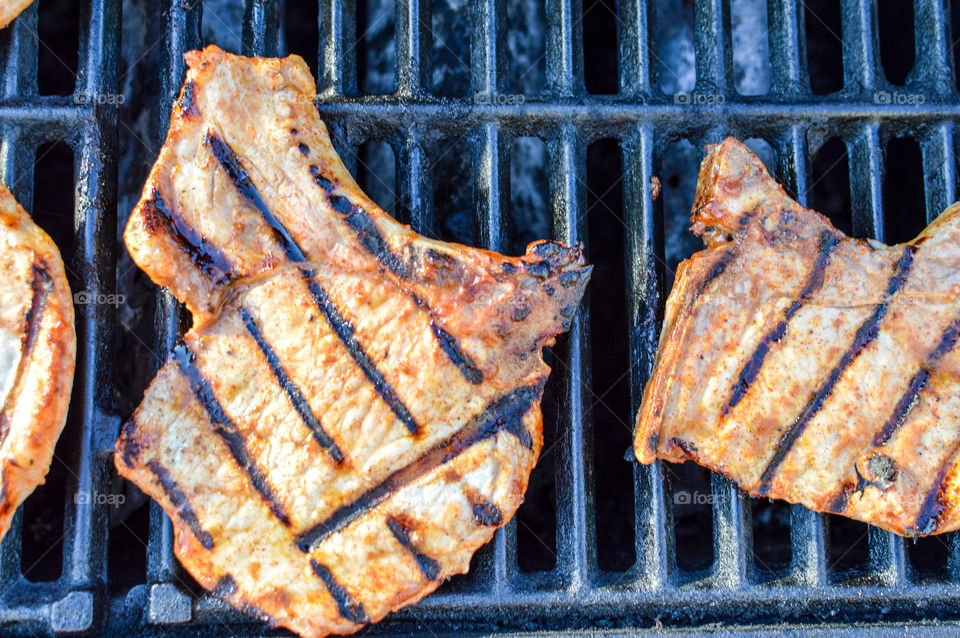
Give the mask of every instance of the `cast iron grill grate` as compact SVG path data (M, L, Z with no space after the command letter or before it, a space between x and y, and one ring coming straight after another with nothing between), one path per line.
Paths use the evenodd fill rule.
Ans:
M668 4L630 0L608 3L545 0L538 16L543 23L543 87L518 101L508 79L510 2L471 2L465 12L464 75L448 83L436 77L435 15L446 3L406 0L393 2L394 87L383 95L366 94L368 64L359 58L357 36L372 19L349 3L320 0L318 25L318 107L350 169L396 193L396 215L425 234L462 236L478 245L511 252L532 228L511 211L517 143L541 139L543 195L553 238L585 244L598 269L571 332L554 348L554 372L545 408L550 448L534 475L537 494L475 559L471 574L454 580L415 607L393 615L366 633L679 627L800 625L824 620L862 628L865 623L957 620L960 608L960 550L955 533L923 545L796 507L753 502L722 479L687 467L615 465L629 443L629 428L652 360L672 265L694 248L675 221L687 213L672 200L691 184L677 167L695 170L702 146L730 134L763 141L764 159L781 182L805 204L809 196L858 236L893 240L929 221L957 198L957 96L949 8L945 0L913 2L914 64L901 87L886 80L881 7L869 0L840 0L837 25L828 19L815 28L839 39L836 79L807 48L822 3L768 2L769 90L742 96L735 63L731 2L704 0L688 6L696 82L663 75L680 54L660 43ZM78 367L70 419L55 462L62 466L57 495L38 494L64 511L59 565L45 581L32 572L36 541L28 553L21 513L0 551L0 625L22 635L84 631L107 636L123 631L155 635L262 635L264 627L197 588L173 559L171 524L153 503L123 520L98 496L117 493L109 452L131 401L116 376L128 367L126 347L143 337L146 352L164 354L183 327L180 307L158 292L133 331L110 303L78 303ZM92 0L80 13L76 86L66 98L37 95L38 9L31 6L0 38L3 81L0 105L0 165L6 182L29 211L44 194L33 192L34 161L41 145L64 141L74 154L75 209L72 227L33 212L61 243L74 289L96 297L135 287L115 232L131 201L118 188L118 148L139 134L108 98L122 94L121 37L136 39L117 0ZM126 72L144 75L157 96L141 160L152 161L185 69L181 54L210 41L200 0L167 0L159 7L124 1L125 16L148 17L157 25L148 41L123 44L144 50ZM245 0L234 48L251 56L284 54L293 37L283 17L295 1ZM465 151L469 191L472 229L448 223L448 194L434 167L451 147ZM393 150L397 171L388 177L366 152L379 140ZM599 349L618 349L628 384L620 385ZM884 175L920 168L912 191ZM595 34L597 12L614 11L613 31ZM654 199L649 186L654 175L664 178L664 194ZM121 184L145 170L122 165ZM602 411L612 402L625 431ZM918 203L912 216L900 199Z

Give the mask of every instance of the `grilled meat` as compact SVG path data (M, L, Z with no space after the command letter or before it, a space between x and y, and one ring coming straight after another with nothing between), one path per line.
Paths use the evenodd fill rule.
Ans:
M900 534L918 536L960 528L957 463L960 432L960 349L955 348L960 326L960 207L953 205L911 242L895 246L848 238L834 228L826 218L793 202L745 146L731 138L709 149L701 169L692 215L693 231L704 238L707 248L681 264L667 306L658 355L637 419L634 453L643 464L658 458L679 462L691 459L725 475L753 496L785 499L818 511L842 514Z
M4 28L10 24L23 10L33 2L33 0L0 0L0 29Z
M233 56L213 46L186 54L190 70L173 114L169 134L124 235L130 254L155 282L166 287L191 310L195 322L156 377L116 445L117 470L159 502L174 521L178 559L201 584L239 607L307 636L350 632L430 593L448 576L468 570L470 557L518 508L542 443L539 402L548 372L540 351L568 326L590 274L579 250L543 240L519 258L423 238L389 217L362 193L338 158L314 106L314 81L301 58L262 59Z
M72 387L76 348L72 299L60 254L53 242L30 218L5 186L0 185L0 539L6 534L17 507L43 482L50 465L56 443L65 423Z

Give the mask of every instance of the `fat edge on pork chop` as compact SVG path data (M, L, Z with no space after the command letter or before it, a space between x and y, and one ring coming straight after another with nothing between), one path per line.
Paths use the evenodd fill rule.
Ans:
M175 524L175 555L198 582L240 608L307 636L350 632L428 594L451 575L468 571L470 557L518 508L542 445L540 400L549 370L540 354L570 322L591 272L579 249L541 240L519 258L427 239L395 221L364 195L341 163L314 106L314 81L301 58L243 58L212 47L186 54L189 72L173 113L169 134L124 234L135 262L187 306L195 322L158 374L116 443L116 468L162 505Z
M845 515L903 535L921 536L960 528L957 462L960 443L960 353L956 347L960 323L960 206L952 206L912 241L895 246L845 237L823 216L799 205L771 178L757 157L739 141L732 138L707 148L692 213L693 230L708 246L681 264L667 304L657 357L637 418L634 447L639 462L693 460L728 477L752 496L783 499L819 511Z

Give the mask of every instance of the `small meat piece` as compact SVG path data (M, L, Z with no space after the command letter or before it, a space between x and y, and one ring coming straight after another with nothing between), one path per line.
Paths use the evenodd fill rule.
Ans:
M634 449L640 462L693 460L728 477L753 496L783 499L819 511L845 515L902 535L921 536L960 528L958 457L960 442L960 273L960 205L951 206L913 241L895 246L845 237L823 216L792 201L744 144L731 138L706 150L692 213L693 229L708 246L680 265L667 305L657 360L637 418Z
M0 29L5 28L28 6L34 1L32 0L0 0Z
M44 480L50 465L56 443L64 426L72 390L76 345L72 298L59 251L48 235L35 224L6 187L0 184L0 539L6 534L17 508Z
M394 220L363 194L341 163L314 106L314 81L301 58L269 59L235 57L213 46L186 54L189 69L166 140L124 235L131 255L156 283L167 287L193 314L194 324L156 377L116 445L116 468L162 505L176 526L175 554L199 583L237 606L308 637L351 632L425 596L452 574L467 572L472 554L515 514L542 446L540 399L549 370L540 354L570 322L591 272L579 249L541 240L519 259L424 238Z

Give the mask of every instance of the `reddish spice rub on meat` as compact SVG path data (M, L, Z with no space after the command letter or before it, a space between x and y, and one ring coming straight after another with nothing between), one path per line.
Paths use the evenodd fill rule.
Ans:
M176 556L199 583L239 607L306 636L351 632L427 595L449 576L467 571L472 554L515 514L542 445L540 399L549 370L540 353L570 323L591 272L578 249L542 240L518 258L428 239L392 219L360 190L339 159L314 105L314 81L301 58L269 59L236 57L213 46L186 54L189 70L165 142L124 235L134 261L189 308L195 322L156 377L116 445L117 469L157 500L174 520Z
M708 246L680 265L667 305L658 354L637 418L634 449L640 462L693 460L728 477L753 496L779 498L820 511L845 515L900 534L921 536L960 528L957 461L960 439L960 352L957 348L960 315L960 206L952 206L912 241L895 246L845 237L823 216L799 205L770 177L758 158L736 139L707 148L692 213L693 230Z

